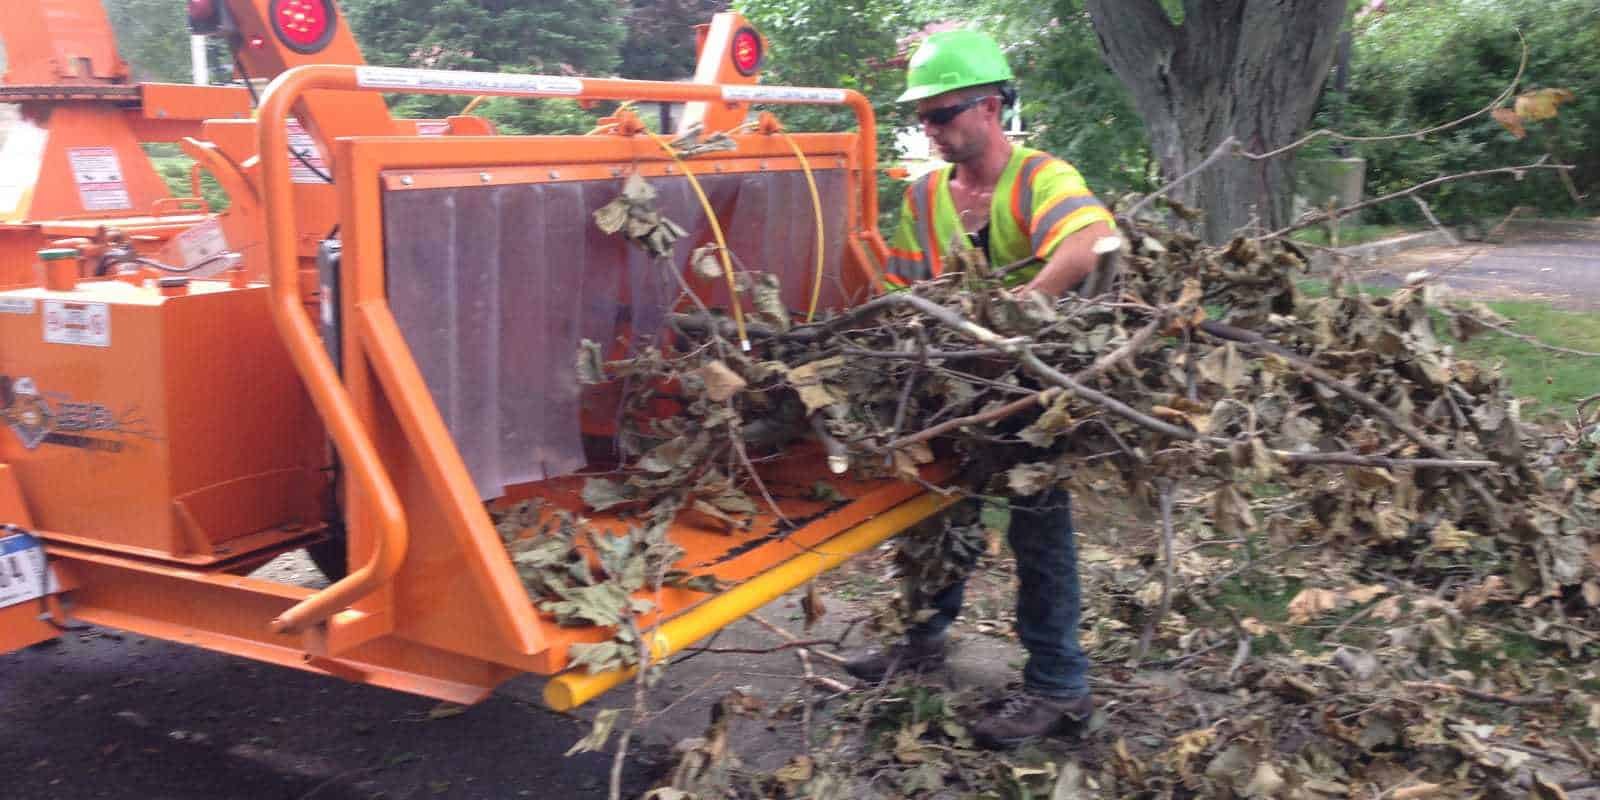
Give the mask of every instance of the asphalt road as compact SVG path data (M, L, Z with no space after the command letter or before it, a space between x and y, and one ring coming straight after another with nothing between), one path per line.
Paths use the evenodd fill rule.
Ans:
M611 758L604 754L561 756L587 729L587 722L546 711L536 705L537 680L519 681L462 714L430 719L435 701L155 640L95 630L0 658L0 797L25 799L210 800L369 800L373 798L604 798ZM646 759L630 762L628 787L634 797L652 780L657 766Z
M1519 225L1500 243L1465 243L1460 246L1419 248L1378 260L1367 271L1379 285L1397 285L1405 273L1424 268L1439 275L1442 282L1462 295L1475 298L1543 300L1573 310L1600 310L1600 221L1573 221L1544 222Z
M490 699L464 710L431 700L132 634L94 628L0 657L0 800L491 800L530 798L605 798L609 787L612 753L563 755L587 731L597 710L632 705L631 688L614 691L568 717L541 706L542 677L526 676L499 687ZM797 686L800 672L792 651L754 655L709 654L675 665L650 695L651 719L642 729L624 769L624 797L639 797L675 764L672 744L705 730L714 701L737 685L774 698ZM750 722L740 734L740 754L748 763L785 758L799 744L795 734ZM717 646L761 650L779 641L752 623L742 621L719 636ZM290 553L256 574L260 577L298 582L315 581L308 560ZM782 625L800 618L797 595L769 604L765 617ZM844 613L830 615L812 635L833 637L845 629Z

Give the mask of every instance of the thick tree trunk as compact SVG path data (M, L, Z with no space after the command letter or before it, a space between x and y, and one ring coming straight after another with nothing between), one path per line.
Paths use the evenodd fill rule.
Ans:
M1085 0L1106 61L1132 93L1164 175L1170 181L1207 158L1226 137L1234 136L1248 152L1263 153L1292 142L1308 124L1336 49L1337 37L1346 7L1346 0L1184 0L1183 23L1175 25L1156 0ZM1205 211L1204 236L1212 242L1222 242L1238 230L1253 226L1280 227L1291 220L1292 154L1270 160L1224 159L1173 192L1174 198Z

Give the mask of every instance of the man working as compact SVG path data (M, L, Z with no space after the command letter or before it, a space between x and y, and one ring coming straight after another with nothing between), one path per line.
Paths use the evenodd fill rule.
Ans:
M1011 72L996 42L978 31L958 30L931 34L911 57L902 102L914 102L925 134L949 166L921 177L907 191L891 253L891 281L904 284L940 275L944 254L964 237L997 267L1035 258L1040 265L1012 273L1021 291L1040 291L1053 299L1077 287L1095 268L1094 241L1112 234L1112 219L1072 166L1041 152L1013 145L1004 136L1000 113L1014 101ZM1085 721L1093 710L1087 686L1088 663L1079 644L1080 591L1076 550L1067 493L1055 489L1013 502L1008 540L1016 558L1019 586L1016 630L1028 654L1023 691L1007 698L970 727L976 739L991 748L1008 746ZM854 677L877 682L893 671L934 669L944 662L947 630L961 609L965 580L938 589L924 604L932 616L913 625L905 642L853 658L845 667Z

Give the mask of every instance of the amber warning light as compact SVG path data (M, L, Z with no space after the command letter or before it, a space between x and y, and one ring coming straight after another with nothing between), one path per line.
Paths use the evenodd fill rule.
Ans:
M312 53L320 50L328 44L334 32L335 16L330 0L275 0L271 3L269 12L273 28L279 39L291 49L301 53Z
M763 46L760 36L751 28L746 27L737 31L732 40L731 54L734 67L742 76L752 76L760 66L763 55Z

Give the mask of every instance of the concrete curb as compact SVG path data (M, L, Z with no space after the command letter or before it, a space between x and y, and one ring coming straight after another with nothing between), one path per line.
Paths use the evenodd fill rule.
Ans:
M1376 261L1409 250L1423 247L1446 246L1457 244L1447 233L1437 230L1430 230L1331 250L1316 250L1311 253L1310 265L1313 270L1325 269L1332 262L1335 255L1341 255L1357 263Z

